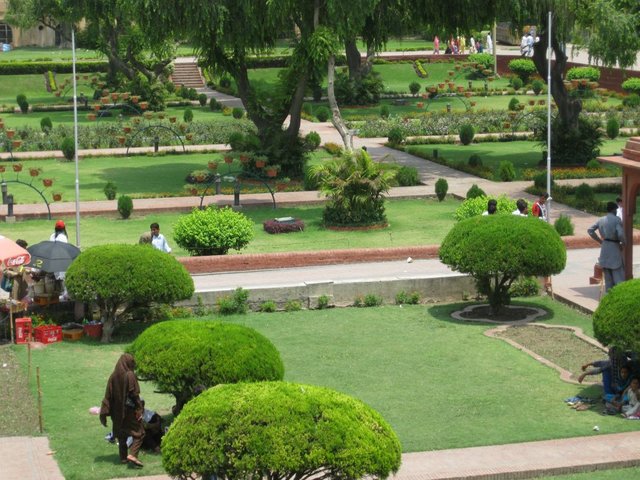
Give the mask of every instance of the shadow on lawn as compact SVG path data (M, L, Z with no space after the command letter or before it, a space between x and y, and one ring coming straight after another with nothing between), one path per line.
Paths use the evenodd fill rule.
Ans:
M463 322L451 317L452 313L463 309L472 305L487 305L487 302L473 301L468 302L462 302L447 304L435 305L429 308L428 309L429 314L441 321L459 324L471 324L475 325L482 324L489 326L496 324L486 323L488 322L468 320ZM518 306L536 308L541 308L547 312L544 316L540 317L535 320L537 322L543 322L552 320L555 316L555 312L543 305L520 300L511 301L511 306Z

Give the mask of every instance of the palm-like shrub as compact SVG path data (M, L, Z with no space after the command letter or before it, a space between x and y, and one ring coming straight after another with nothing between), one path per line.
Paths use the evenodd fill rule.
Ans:
M240 250L246 247L254 236L253 222L243 214L226 207L221 209L211 206L203 210L195 209L189 214L179 218L174 228L174 239L178 245L186 250L192 255L196 256L211 255L224 255L231 249Z
M201 390L223 383L230 383L275 380L282 380L284 373L284 368L278 351L268 339L253 329L244 326L219 322L205 322L193 320L175 320L156 324L144 331L127 349L136 359L138 375L153 382L160 391L172 394L176 397L176 413Z
M395 173L389 170L383 170L364 150L356 153L346 153L334 160L312 167L311 171L313 176L318 179L320 191L328 196L329 200L324 209L323 218L326 225L371 225L386 222L384 203L384 195L389 189Z
M102 245L87 249L78 256L67 270L65 284L69 293L74 299L86 302L95 302L99 307L104 325L102 341L109 342L116 325L124 320L130 310L152 302L157 303L169 303L190 298L194 291L193 281L184 267L173 257L148 245Z
M355 480L362 478L383 479L399 469L401 458L401 447L397 436L381 415L360 401L341 393L322 387L281 382L264 382L219 386L206 391L188 404L163 438L163 466L169 475L181 479L193 478L193 474L207 479L213 474L222 479L251 478L266 478L273 480L324 478Z
M557 232L549 225L536 218L526 218L510 215L476 216L462 221L455 225L445 238L440 248L439 254L441 261L457 271L469 274L474 277L479 292L487 297L494 315L499 313L503 306L510 303L509 287L519 276L547 276L559 273L564 269L566 262L566 251L565 246Z
M593 316L593 328L596 337L603 345L616 346L622 349L636 351L640 350L640 335L638 329L640 322L640 279L632 279L617 285L611 289L607 293L601 300Z

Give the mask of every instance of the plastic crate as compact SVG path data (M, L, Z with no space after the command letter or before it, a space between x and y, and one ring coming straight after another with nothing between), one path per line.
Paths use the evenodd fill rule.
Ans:
M18 344L23 344L27 343L31 340L32 332L32 320L29 316L15 319L15 342Z
M34 328L35 334L35 341L46 344L58 342L62 341L62 329L60 326L50 325L39 326Z

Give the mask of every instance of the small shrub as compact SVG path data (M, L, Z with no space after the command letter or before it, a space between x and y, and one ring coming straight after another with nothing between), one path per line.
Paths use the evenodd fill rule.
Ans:
M308 133L305 137L305 143L311 150L315 150L319 147L321 143L321 138L320 136L317 132L313 131Z
M128 219L133 211L133 203L132 198L126 195L122 195L118 198L117 209L119 213L123 219Z
M189 123L193 121L193 111L190 109L192 108L186 108L183 114L183 119L185 123Z
M463 145L468 145L472 142L475 135L475 131L472 125L468 124L465 124L460 127L459 133L459 137L460 141Z
M481 168L483 165L482 159L481 159L480 155L476 154L472 154L469 158L468 161L468 165L474 168Z
M16 101L22 113L24 114L28 113L29 105L26 95L22 94L18 94L16 98Z
M525 84L528 82L530 76L536 73L537 70L533 61L529 59L514 59L509 62L508 67L510 71L517 75L520 80Z
M227 142L233 151L241 151L245 150L245 135L240 132L234 132L229 135L229 137Z
M331 114L330 110L326 107L325 106L321 106L315 110L315 115L319 122L325 122L330 118Z
M209 107L211 111L217 111L221 109L221 104L213 97L212 96L209 100Z
M305 114L311 116L312 116L313 112L313 108L312 104L308 102L304 102L302 105L301 111Z
M374 294L368 294L364 296L364 306L367 307L374 307L379 306L383 304L383 300L381 296Z
M586 183L582 183L576 188L575 193L576 208L586 208L594 204L595 199L595 195L594 191L592 187Z
M544 83L540 80L539 79L535 79L531 84L532 89L535 95L539 95L542 91L544 87Z
M40 127L43 132L47 134L52 130L53 126L51 118L47 116L48 117L43 117L40 121Z
M396 175L396 180L399 186L415 186L420 184L419 174L417 168L413 167L406 166L402 166L397 170Z
M547 174L544 172L538 174L533 177L534 185L538 190L542 191L546 191L547 187ZM553 188L554 184L555 184L553 178L551 180L551 188Z
M589 170L598 170L602 168L602 166L600 162L596 159L593 159L588 162L587 161L586 168Z
M636 108L640 106L640 94L634 93L632 93L623 99L623 105L630 108Z
M62 141L60 147L66 160L70 161L74 159L75 155L75 143L73 137L65 137Z
M295 232L299 232L304 231L305 226L304 221L299 219L295 219L292 221L282 222L275 219L271 219L263 221L263 228L267 233L274 234Z
M238 107L234 107L232 110L232 114L233 118L238 119L242 119L244 116L244 111L242 108Z
M595 67L586 66L588 67L574 67L569 69L565 77L569 80L580 80L585 79L589 81L596 82L600 79L600 70Z
M354 298L353 306L357 308L360 308L364 306L364 297L361 295L359 295Z
M390 110L388 105L384 104L380 107L379 113L381 117L386 119L389 118L390 114Z
M485 70L493 69L494 63L494 58L492 54L486 53L476 53L468 56L468 62L473 63L478 63L482 65Z
M271 300L266 300L268 301L265 301L260 305L259 310L261 312L268 313L272 313L277 311L277 306L275 302Z
M620 124L617 118L613 117L612 117L607 120L606 127L606 131L607 135L610 139L614 139L618 136L620 127Z
M206 106L208 99L206 95L207 94L202 93L198 95L198 100L201 107L202 107Z
M415 81L410 83L409 88L410 93L415 96L416 95L420 92L421 88L419 83Z
M442 178L441 178L436 181L435 185L435 189L436 195L439 201L443 201L446 196L448 189L448 183L446 179Z
M508 110L511 111L518 111L519 109L520 102L519 101L516 97L513 97L509 102L508 106Z
M249 291L239 287L230 295L224 295L218 298L216 301L217 312L222 315L243 314L247 313L248 309L248 303Z
M220 79L219 84L219 86L223 88L227 89L231 87L231 80L229 77L225 76L224 76Z
M330 299L328 295L320 295L317 300L317 309L326 309L330 307Z
M388 141L392 146L396 146L401 145L405 141L405 137L404 133L402 129L398 127L394 127L389 130L388 137Z
M512 283L509 289L509 293L510 297L530 297L539 295L540 285L537 279L534 277L528 276L530 277L521 277Z
M466 198L469 199L479 197L485 197L486 195L484 191L476 184L473 184L469 189L466 194Z
M623 89L624 90L629 93L634 94L640 95L640 78L635 77L625 80L621 85Z
M302 303L298 300L290 300L286 302L284 306L284 310L287 312L293 312L302 310Z
M523 87L523 80L519 77L515 77L511 79L511 84L514 90L518 91L519 90Z
M116 198L117 188L114 182L107 182L104 187L103 191L105 195L105 197L109 200L113 200Z
M404 291L396 293L395 299L395 303L399 305L407 304L411 305L415 305L420 303L420 293L416 291L408 293Z
M331 142L326 142L323 146L326 152L334 156L342 154L342 147L339 145L335 143Z
M561 214L554 223L554 227L560 236L570 236L574 234L574 226L570 217L563 214Z
M513 163L509 161L501 161L499 165L498 174L498 178L502 181L506 182L510 182L514 180L516 176L515 169Z

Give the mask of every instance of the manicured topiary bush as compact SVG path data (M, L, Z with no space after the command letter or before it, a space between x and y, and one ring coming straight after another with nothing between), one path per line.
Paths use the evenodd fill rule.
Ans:
M446 196L448 189L448 183L446 179L442 178L441 178L436 181L435 186L435 192L437 197L440 202L443 201Z
M523 80L519 77L515 77L511 79L511 84L512 88L516 91L520 90L523 86Z
M331 114L330 110L326 107L325 106L321 106L316 109L315 114L316 118L321 122L325 122L330 118Z
M316 132L314 131L310 131L305 137L305 144L307 145L310 150L314 150L318 148L319 147L321 143L321 139L320 135Z
M183 114L183 118L184 122L189 123L193 121L193 112L191 108L187 107L184 112Z
M625 350L640 351L640 334L638 330L640 323L640 279L632 279L617 285L609 290L601 300L593 316L593 327L595 336L603 345L616 346Z
M515 74L521 79L524 84L527 84L531 75L535 74L537 70L533 61L529 59L514 59L509 62L508 66L509 70Z
M566 251L565 246L557 232L548 224L532 217L528 218L511 215L491 215L489 216L478 216L461 221L455 225L445 238L439 250L440 260L454 270L472 275L476 281L478 291L487 297L493 313L498 314L503 306L510 303L509 287L519 276L547 276L559 273L564 269L566 262Z
M75 155L75 143L73 138L69 137L65 137L62 141L60 147L66 160L70 161L74 159Z
M455 211L454 218L458 221L481 215L487 210L489 197L483 195L466 199ZM497 210L496 214L511 214L516 208L516 202L504 195L502 195L495 199L497 202Z
M481 157L477 154L473 154L469 157L468 161L468 165L474 168L479 168L483 166L483 163Z
M516 176L515 168L512 162L505 160L500 162L497 174L497 178L502 181L506 182L510 182L514 180Z
M388 143L392 146L397 146L402 144L405 140L405 136L401 128L397 127L394 127L389 130L388 135Z
M542 91L544 87L544 83L540 80L536 79L532 81L531 86L533 91L535 95L539 95Z
M203 93L198 95L198 99L200 106L204 107L207 103L207 99L208 101L206 94Z
M463 145L468 145L472 142L475 135L475 131L472 125L468 124L465 124L460 127L459 133L459 137L460 141Z
M189 402L164 437L162 447L163 467L170 476L182 479L192 478L193 474L207 479L214 474L221 479L244 478L267 478L274 480L321 478L338 478L344 480L356 480L362 478L382 479L397 471L401 461L401 446L395 433L381 415L359 400L323 387L282 382L263 382L220 386L208 390Z
M52 122L50 117L46 116L47 117L43 117L40 121L40 126L42 131L47 134L52 130L53 126Z
M616 117L612 117L607 120L606 127L606 131L607 135L610 139L614 139L618 136L620 127L620 123Z
M640 95L635 93L632 93L623 99L623 105L630 108L636 108L640 106Z
M626 80L622 83L622 87L626 92L640 95L640 78L634 77Z
M466 199L470 199L478 197L486 197L485 193L477 184L473 184L469 189L466 194Z
M594 189L590 185L586 183L582 183L576 188L575 193L575 200L577 208L588 208L593 204L596 199Z
M66 273L65 284L70 295L76 300L93 303L99 307L104 324L102 342L109 342L117 324L125 320L129 311L136 307L150 303L169 303L190 298L194 291L193 282L188 272L174 257L147 245L101 245L84 250L73 262Z
M253 222L240 212L236 212L229 208L217 208L211 206L203 210L195 209L189 214L180 217L174 227L174 238L177 244L194 256L211 255L225 255L230 249L240 250L246 247L254 237Z
M402 166L395 172L395 178L399 186L415 186L420 184L420 180L418 170L414 167L406 166Z
M421 88L419 83L414 81L410 83L409 88L410 93L415 96L415 94L416 96L421 89Z
M511 111L518 111L520 103L517 97L512 97L508 104L508 110Z
M586 66L588 67L574 67L569 69L565 77L569 80L580 80L585 79L589 81L597 82L600 78L600 70L595 67Z
M16 98L16 101L22 113L24 114L28 113L29 105L26 95L22 94L18 94Z
M126 350L135 356L138 376L153 381L158 390L174 395L176 399L176 413L201 390L225 383L249 382L273 380L282 380L284 373L284 367L278 351L268 339L253 329L240 325L219 322L187 320L176 320L155 324L144 331Z
M123 219L128 219L133 211L133 202L130 196L125 195L121 195L118 199L117 205L117 209L119 213Z
M570 236L574 234L574 226L572 222L570 217L563 214L561 214L554 223L554 227L560 236Z
M234 107L232 111L232 115L234 117L232 118L239 119L243 118L244 114L244 110L242 108L238 107Z
M477 63L481 64L484 69L492 69L494 65L494 58L492 54L486 53L476 53L468 56L468 62L473 63Z

